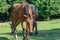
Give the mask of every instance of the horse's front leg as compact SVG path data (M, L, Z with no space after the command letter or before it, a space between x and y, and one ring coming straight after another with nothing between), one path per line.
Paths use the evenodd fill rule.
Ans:
M17 31L15 26L14 28L14 36L16 40L17 40Z
M12 23L13 24L9 23L11 26L11 33L14 34L14 24ZM20 22L18 20L15 24L16 27Z
M11 27L12 33L14 36L16 40L17 40L17 32L16 25L15 24L11 24Z
M28 31L29 27L28 29L29 24L27 22L26 24L26 29L24 33L24 40L28 40Z
M13 27L13 33L16 40L18 40L17 35L17 24L16 23L18 22L14 22Z
M28 36L27 38L28 32L28 27L26 26L25 28L25 26L22 21L21 25L23 30L23 40L28 40Z

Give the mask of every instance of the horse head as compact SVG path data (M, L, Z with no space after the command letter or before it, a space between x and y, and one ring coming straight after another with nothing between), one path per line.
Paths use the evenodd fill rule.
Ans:
M32 9L30 5L31 4L26 3L25 8L24 6L25 15L23 15L27 18L26 19L27 24L28 22L29 28L30 33L32 33L33 23L33 14Z

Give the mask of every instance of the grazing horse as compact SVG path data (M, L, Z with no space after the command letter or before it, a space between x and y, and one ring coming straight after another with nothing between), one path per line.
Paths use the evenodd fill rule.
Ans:
M17 28L16 28L19 23L21 23L21 24L23 31L24 35L23 36L23 40L28 40L27 35L29 29L30 33L32 33L33 25L33 16L35 15L32 11L32 9L29 3L25 2L22 3L17 3L12 5L8 10L8 12L9 12L12 24L11 25L12 33L14 33L14 36L16 39L17 40ZM26 22L26 26L25 28L24 21Z
M30 5L32 9L32 12L35 13L36 16L33 16L33 32L35 27L35 34L39 33L38 32L37 26L36 19L38 16L38 9L35 5L31 4Z

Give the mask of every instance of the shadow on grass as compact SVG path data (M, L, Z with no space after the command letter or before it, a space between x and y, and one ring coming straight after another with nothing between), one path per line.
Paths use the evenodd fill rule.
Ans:
M36 35L34 34L30 36L39 36L37 37L49 35L54 35L54 33L56 37L56 35L60 35L60 29L58 28L54 29L48 30L38 30L38 34ZM23 31L18 30L18 36L23 36ZM0 35L13 35L10 33L0 33ZM34 32L33 31L33 33L34 33ZM28 33L28 35L29 35L29 34Z
M36 34L38 35L34 34L31 36L29 37L33 40L60 40L60 29L58 28L54 29L48 30L41 30L37 31L40 33Z
M60 28L55 28L57 29L45 30L38 30L38 34L37 35L35 34L31 35L27 34L29 35L29 39L32 40L60 40ZM18 36L21 37L22 36L23 38L23 34L22 31L18 30ZM0 33L0 35L11 35L11 33ZM2 39L1 37L0 39ZM34 33L34 32L33 31L33 33Z
M60 40L60 28L55 28L57 29L45 30L39 30L37 35L33 32L35 34L31 35L27 34L29 35L29 39L32 40ZM18 32L19 36L22 36L23 35L22 32Z
M0 35L13 35L10 33L0 33Z
M50 35L54 35L55 33L55 36L59 34L60 36L60 29L58 28L54 29L48 30L38 30L38 34L36 35L36 33L35 35L33 31L33 35L30 36L42 36ZM23 34L23 32L18 30L18 36L22 36ZM29 35L29 34L28 33L28 35Z
M0 40L10 40L5 37L0 37Z
M10 35L10 36L14 34L10 33L0 33L0 35ZM18 31L18 36L23 36L23 34L21 30L19 33Z
M33 32L35 34L31 35L27 34L29 35L29 39L32 40L60 40L60 28L55 28L57 29L45 30L39 30L37 35ZM18 36L23 36L22 30L21 32L18 32Z

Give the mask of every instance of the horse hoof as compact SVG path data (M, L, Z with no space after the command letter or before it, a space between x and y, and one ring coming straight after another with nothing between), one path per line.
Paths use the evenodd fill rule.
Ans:
M14 35L15 39L18 40L18 39L17 35Z
M35 34L38 34L38 32L35 32Z

